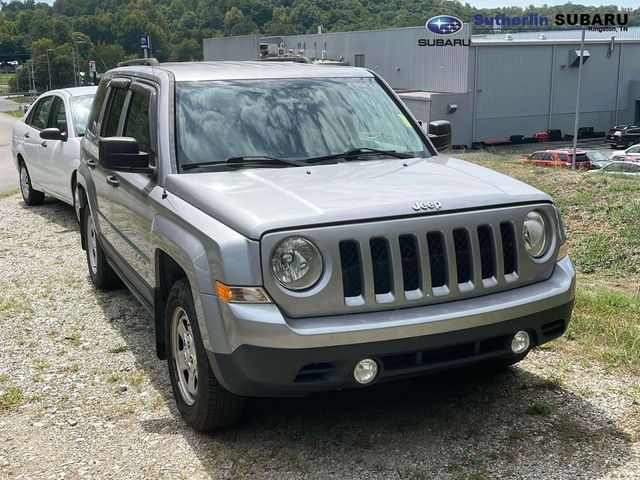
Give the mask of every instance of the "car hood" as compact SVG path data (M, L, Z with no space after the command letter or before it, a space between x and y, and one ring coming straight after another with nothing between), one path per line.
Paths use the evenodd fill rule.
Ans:
M166 190L250 238L259 239L266 231L323 224L431 213L436 213L435 209L414 210L415 203L439 202L441 207L437 213L445 213L463 209L540 201L552 201L548 195L515 179L480 166L447 156L438 156L430 158L405 160L393 159L361 161L303 167L279 168L255 168L232 171L172 174L167 176L165 182Z

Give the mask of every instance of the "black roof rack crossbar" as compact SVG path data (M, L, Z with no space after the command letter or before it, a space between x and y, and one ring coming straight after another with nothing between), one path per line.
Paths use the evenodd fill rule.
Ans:
M136 66L155 66L159 65L158 59L153 58L141 58L137 59L133 59L117 63L117 67Z

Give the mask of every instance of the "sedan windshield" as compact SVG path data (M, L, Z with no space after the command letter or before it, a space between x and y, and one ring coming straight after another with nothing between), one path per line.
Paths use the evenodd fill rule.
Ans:
M91 108L94 95L84 95L86 96L71 97L72 112L75 129L78 136L84 135L86 129L88 117Z
M413 125L391 98L373 78L306 78L269 80L181 82L176 86L178 159L181 166L198 163L223 162L227 159L255 156L303 160L340 154L359 149L371 149L405 153L415 157L429 157L427 148Z

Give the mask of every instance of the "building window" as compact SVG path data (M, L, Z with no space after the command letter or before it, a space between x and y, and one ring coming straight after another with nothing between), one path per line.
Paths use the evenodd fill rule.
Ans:
M354 62L354 66L357 67L364 67L365 65L365 55L363 54L356 54L355 57Z

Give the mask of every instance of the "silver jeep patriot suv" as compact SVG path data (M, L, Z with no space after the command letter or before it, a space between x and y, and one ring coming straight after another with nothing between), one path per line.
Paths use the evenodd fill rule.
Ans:
M530 349L564 334L571 316L576 276L568 256L562 218L549 196L508 176L438 153L435 146L451 138L446 122L433 122L431 139L383 80L366 69L274 62L241 62L154 64L119 67L108 72L101 81L82 143L78 182L81 188L82 246L86 251L90 276L98 289L111 289L124 283L154 317L158 357L166 358L177 405L186 422L197 430L210 430L231 424L241 415L244 396L294 396L322 390L360 387L395 378L485 361L508 365L523 359Z

